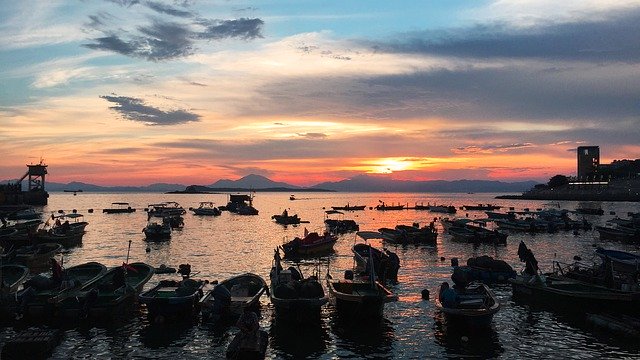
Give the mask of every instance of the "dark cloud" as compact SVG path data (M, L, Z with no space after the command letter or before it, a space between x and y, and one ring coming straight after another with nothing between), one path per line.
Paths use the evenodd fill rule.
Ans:
M148 1L144 4L151 9L159 13L167 14L173 16L187 18L193 17L194 15L192 12L183 10L177 9L173 7L159 2L153 1Z
M85 25L86 31L100 31L103 36L92 38L91 42L83 45L89 49L110 51L127 56L141 58L152 61L169 60L187 56L193 54L195 47L194 43L203 40L218 40L234 38L245 40L250 40L262 37L261 33L264 22L257 18L244 18L229 20L203 18L194 12L177 8L158 1L146 1L142 3L135 1L111 0L117 5L129 7L135 4L142 4L159 14L152 21L150 25L141 25L133 32L124 30L120 28L111 28L104 22L104 15L99 14L89 16L89 22ZM171 19L180 18L180 23L171 20L163 19L163 15L171 16ZM176 2L181 6L185 7L189 6L190 2Z
M108 2L114 3L121 6L126 7L130 7L133 5L139 4L141 2L138 0L105 0Z
M602 14L598 20L586 20L563 23L549 23L527 28L514 28L504 24L479 25L472 28L455 30L446 32L428 32L403 34L402 39L395 42L371 44L379 50L394 52L420 53L470 58L512 58L516 59L529 58L602 62L638 62L640 58L640 39L637 35L640 31L640 9L621 12L611 12Z
M261 19L255 18L251 19L247 18L240 18L242 19L230 20L212 20L200 21L201 24L206 26L205 30L196 34L197 37L201 39L209 39L218 40L228 38L236 38L248 40L262 37L261 32L261 28L264 23Z
M496 145L472 145L461 147L454 148L452 151L457 154L470 153L486 153L505 152L518 149L533 147L534 145L530 143L517 143L519 144Z
M123 118L130 120L144 123L148 125L176 125L190 122L199 121L200 116L183 109L165 111L145 104L143 100L136 98L112 95L99 96L115 105L108 108L116 111L121 114Z
M303 137L311 139L322 139L327 137L327 135L323 133L298 133L297 135L301 137Z

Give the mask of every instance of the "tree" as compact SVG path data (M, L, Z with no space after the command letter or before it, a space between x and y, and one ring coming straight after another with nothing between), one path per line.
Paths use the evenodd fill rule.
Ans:
M562 175L556 175L551 178L550 179L547 185L551 188L555 188L564 186L568 184L569 180L566 176Z

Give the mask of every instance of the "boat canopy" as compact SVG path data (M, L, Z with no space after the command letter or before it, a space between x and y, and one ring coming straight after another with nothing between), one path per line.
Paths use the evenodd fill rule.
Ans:
M76 218L83 217L83 215L81 214L76 213L73 213L69 214L63 214L51 216L54 218Z
M356 235L362 238L366 241L366 240L375 239L387 239L384 235L379 232L373 231L360 231L356 233Z

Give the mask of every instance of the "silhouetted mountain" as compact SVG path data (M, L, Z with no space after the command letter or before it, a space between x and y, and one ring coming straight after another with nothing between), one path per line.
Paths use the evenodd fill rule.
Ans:
M228 189L252 189L256 190L261 189L280 188L289 189L301 189L301 187L281 182L276 182L260 175L251 174L236 180L231 180L225 179L219 180L208 186L208 188L221 189L223 188Z
M380 176L359 175L351 179L342 180L337 182L326 182L315 185L311 188L319 188L344 192L523 192L533 187L537 182L533 181L513 182L509 182L482 180L463 180L447 181L443 180L419 181L395 180Z
M47 191L52 192L67 190L81 190L84 192L159 192L163 193L169 191L184 189L186 185L178 184L173 184L161 183L151 184L147 186L117 186L109 187L90 184L79 182L71 182L67 184L59 183L47 182L45 186ZM23 184L23 189L26 188Z

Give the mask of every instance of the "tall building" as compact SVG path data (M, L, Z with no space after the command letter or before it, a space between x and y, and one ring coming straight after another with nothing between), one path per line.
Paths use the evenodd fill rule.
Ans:
M594 174L597 170L599 165L600 157L599 150L599 146L579 146L577 149L577 176L579 180L585 179L589 176Z

